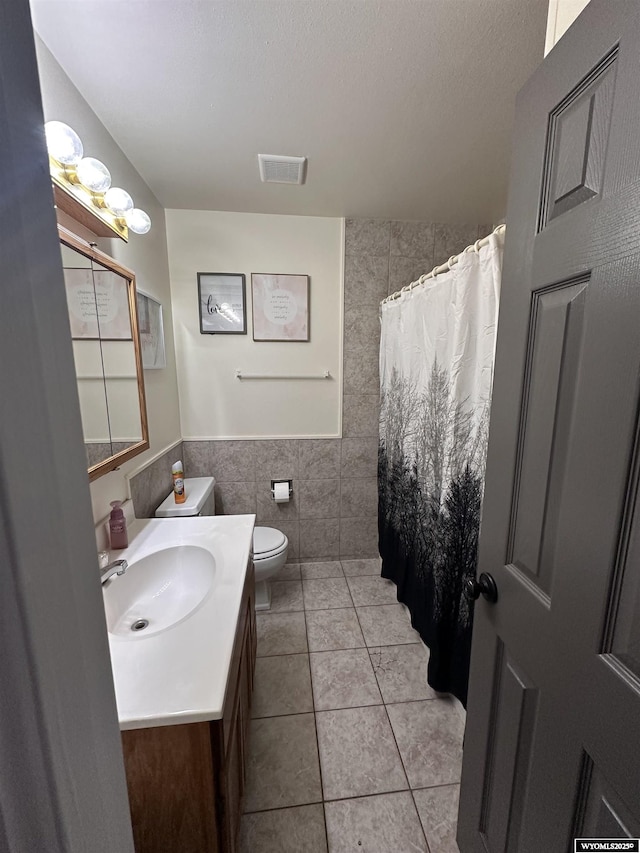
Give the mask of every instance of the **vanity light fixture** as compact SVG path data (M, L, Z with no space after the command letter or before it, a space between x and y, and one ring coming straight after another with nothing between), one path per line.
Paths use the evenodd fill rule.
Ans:
M104 195L111 185L111 176L106 166L100 161L95 158L85 157L78 164L76 168L76 175L79 182L85 189L96 195Z
M56 121L50 121L45 124L45 130L47 146L49 154L61 164L67 166L77 166L83 156L83 145L77 133L69 126L62 122Z
M133 199L127 191L118 187L111 187L111 175L105 164L93 157L85 157L81 139L71 127L60 121L50 121L45 124L45 132L56 204L59 208L80 221L99 236L118 236L127 241L129 230L137 234L147 234L151 227L151 220L143 210L134 207Z
M125 214L125 220L130 230L137 234L146 234L150 229L151 225L151 221L148 215L142 210L137 208L133 208Z
M105 192L104 200L106 205L116 216L125 217L127 213L133 209L134 203L130 195L123 189L116 187L112 187Z

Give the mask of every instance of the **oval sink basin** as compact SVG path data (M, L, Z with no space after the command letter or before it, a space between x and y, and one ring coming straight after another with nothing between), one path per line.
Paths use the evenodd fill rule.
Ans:
M207 550L196 546L180 545L157 551L131 564L124 575L112 578L103 588L108 629L111 634L125 639L140 639L151 636L174 626L181 622L194 612L206 599L213 587L216 571L215 557Z

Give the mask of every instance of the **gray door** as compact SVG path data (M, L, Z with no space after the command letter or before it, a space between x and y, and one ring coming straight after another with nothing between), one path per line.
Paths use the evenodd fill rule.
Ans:
M49 173L33 33L28 0L0 2L0 849L4 853L133 853L133 839L100 582L67 305Z
M510 193L487 474L478 571L492 574L500 596L494 605L481 598L476 607L458 835L462 853L509 851L548 853L571 850L573 836L640 836L640 504L637 500L640 463L638 416L640 397L640 4L635 0L594 0L519 95Z

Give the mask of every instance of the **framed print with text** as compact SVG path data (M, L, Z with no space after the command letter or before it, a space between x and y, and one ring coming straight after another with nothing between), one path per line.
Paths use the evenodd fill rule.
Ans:
M264 274L252 273L253 336L254 341L309 341L309 275L275 274Z
M246 294L245 275L232 273L197 273L198 286L200 321L200 334L246 334Z

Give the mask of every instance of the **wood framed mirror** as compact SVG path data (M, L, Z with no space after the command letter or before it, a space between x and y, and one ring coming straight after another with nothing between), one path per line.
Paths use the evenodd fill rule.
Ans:
M113 470L149 447L149 439L142 360L137 313L135 276L133 272L63 227L58 226L80 405L89 477L91 481Z

